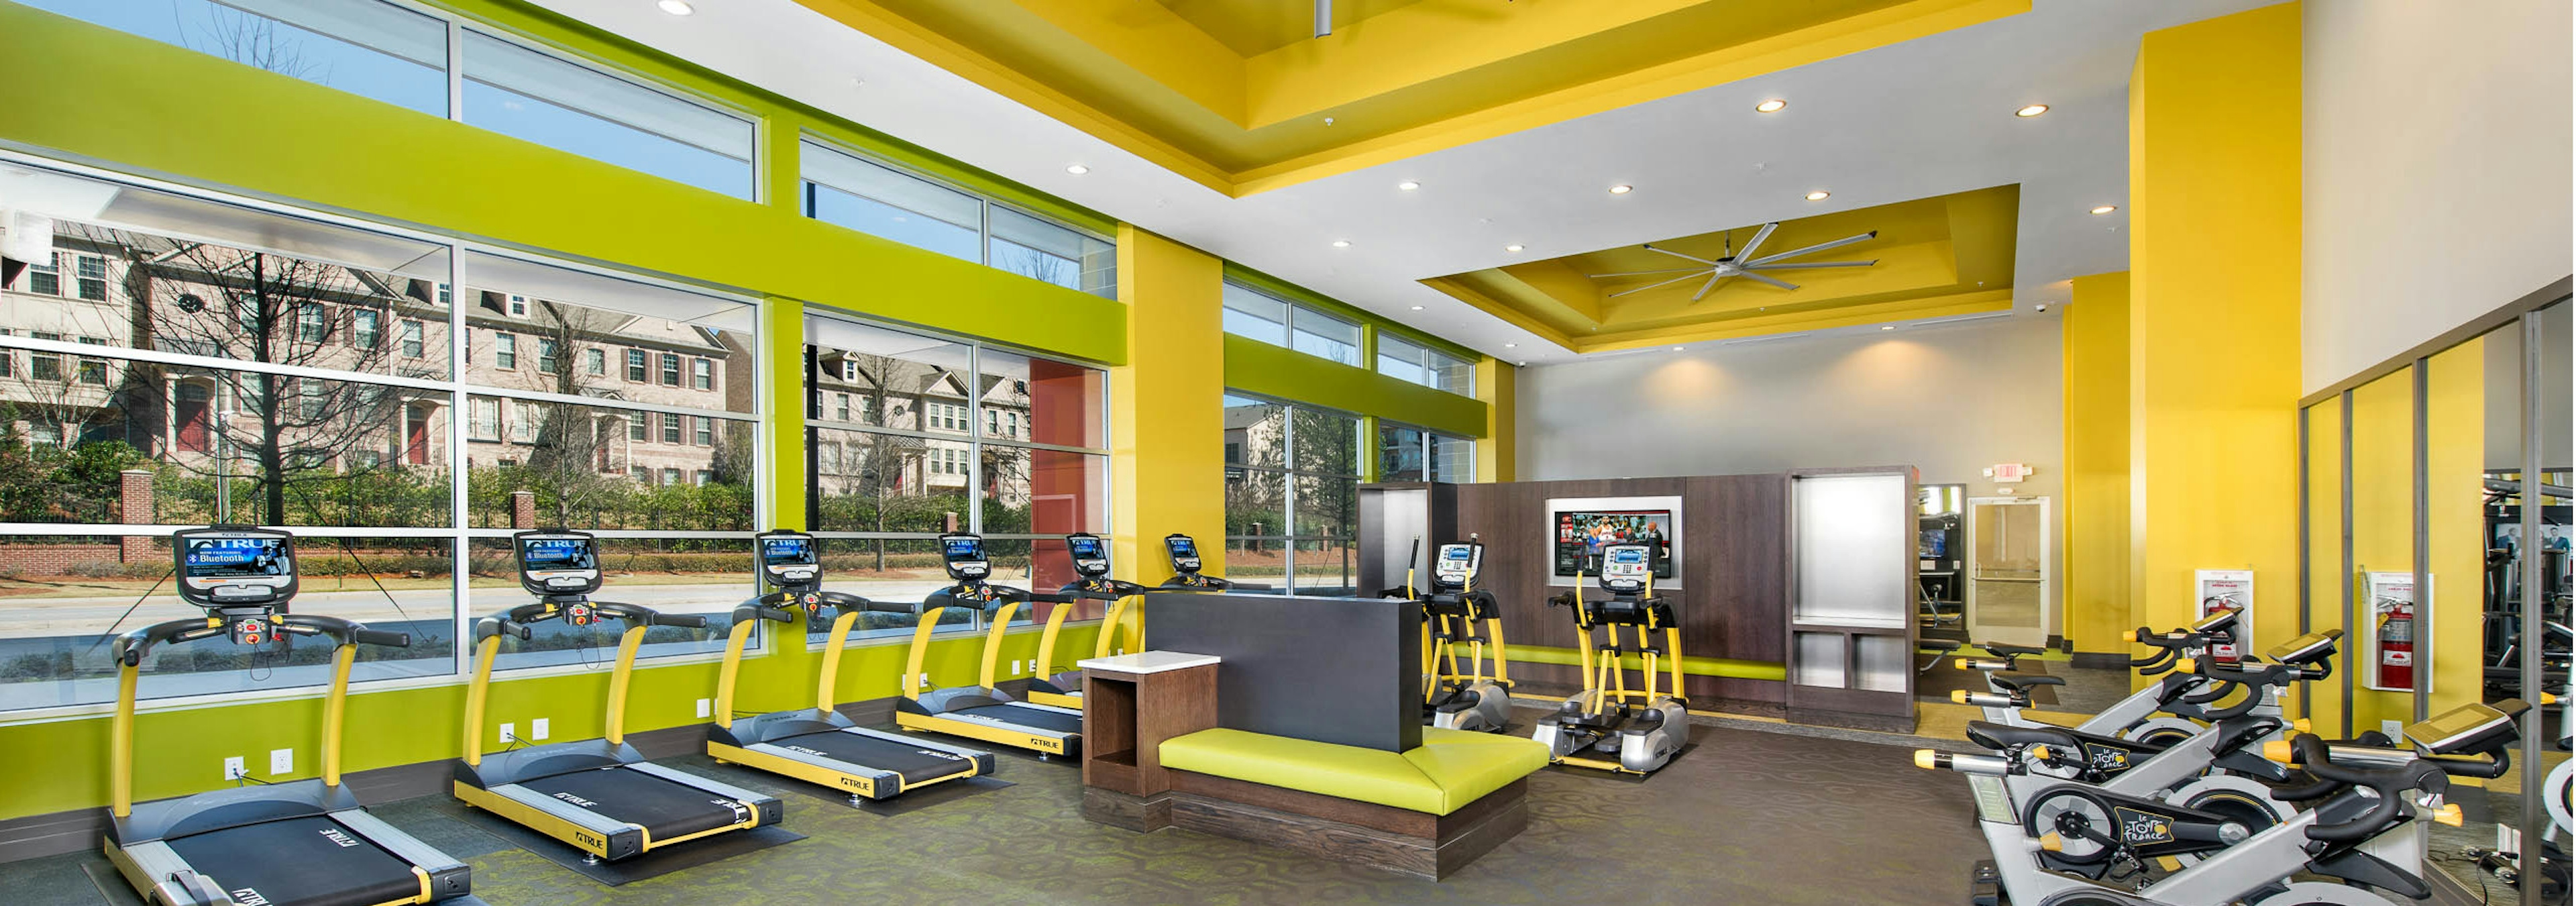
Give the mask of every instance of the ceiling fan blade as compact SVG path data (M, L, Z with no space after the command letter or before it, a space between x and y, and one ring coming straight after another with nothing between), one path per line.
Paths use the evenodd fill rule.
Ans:
M1646 244L1641 247L1651 252L1652 251L1712 266L1716 264L1715 260L1705 259L1658 247L1651 244Z
M1596 274L1587 274L1586 277L1592 279L1674 273L1685 271L1698 272L1709 270L1707 266L1698 267L1680 268Z
M1764 264L1830 249L1837 248L1870 240L1879 236L1877 231L1870 232L1763 257L1744 263L1751 264Z
M1761 226L1740 252L1732 256L1739 260L1751 259L1755 254L1756 250L1777 230L1779 222L1767 222Z
M1698 301L1707 295L1716 285L1730 274L1723 271L1712 271L1710 280L1701 287L1692 297L1693 301Z
M1690 279L1703 271L1695 269L1692 274L1688 274L1652 284L1610 294L1607 298L1616 298Z
M1813 268L1860 267L1873 266L1878 263L1876 259L1865 261L1810 262L1782 262L1778 263L1746 265L1743 269L1752 270L1769 270Z
M1755 280L1787 290L1795 290L1799 288L1797 284L1792 284L1755 272L1748 271L1740 274L1749 279Z

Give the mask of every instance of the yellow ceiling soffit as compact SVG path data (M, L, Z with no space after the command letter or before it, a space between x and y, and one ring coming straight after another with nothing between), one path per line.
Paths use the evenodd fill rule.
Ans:
M1842 306L1702 324L1686 329L1666 329L1592 340L1570 348L1579 353L1614 351L1657 346L1929 319L2007 310L2012 308L2012 290L2005 289L1855 306Z
M1525 2L1497 10L1438 0L1396 6L1325 38L1303 40L1247 58L1156 0L797 0L816 11L1222 193L1240 197L2026 12L2033 0L1893 0L1872 9L1865 0L1812 7L1831 17L1800 25L1800 4L1772 8L1770 0L1622 0L1616 3ZM1757 15L1785 30L1755 38L1622 71L1640 41L1675 42L1653 19L1679 12L1688 20ZM1323 116L1341 116L1348 141L1325 138Z

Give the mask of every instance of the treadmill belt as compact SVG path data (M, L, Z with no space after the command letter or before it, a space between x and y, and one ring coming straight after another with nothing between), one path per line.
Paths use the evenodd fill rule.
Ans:
M974 767L971 760L950 752L836 730L799 735L775 741L771 744L785 749L809 751L829 758L862 766L895 772L907 786L967 772Z
M522 781L521 786L537 793L554 797L610 818L643 826L656 843L737 823L749 816L746 809L739 803L707 791L616 765Z
M1070 735L1079 735L1082 729L1081 715L1007 704L995 704L957 709L946 713L971 719L978 719Z
M365 906L418 898L422 884L409 863L390 854L326 816L309 816L248 825L168 840L169 848L238 901L304 906Z

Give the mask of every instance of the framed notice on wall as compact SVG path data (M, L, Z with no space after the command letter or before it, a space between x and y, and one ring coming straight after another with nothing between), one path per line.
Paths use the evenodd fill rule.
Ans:
M2213 644L2209 651L2210 658L2221 664L2235 664L2246 654L2246 641L2252 637L2253 622L2250 612L2253 595L2254 573L2249 570L2196 570L2196 589L2195 624L2225 611L2238 613L2232 640Z
M2362 612L2366 617L2362 626L2360 680L2366 688L2383 691L2414 691L2420 653L2419 601L2429 600L2431 576L2427 576L2428 587L2419 595L2412 572L2363 572L2357 579Z

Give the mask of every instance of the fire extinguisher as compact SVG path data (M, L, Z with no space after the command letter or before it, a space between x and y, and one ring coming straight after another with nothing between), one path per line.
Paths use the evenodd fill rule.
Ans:
M2384 599L2381 604L2382 613L2376 630L2379 655L2375 666L2378 687L2394 689L2412 688L2414 684L2414 602Z

